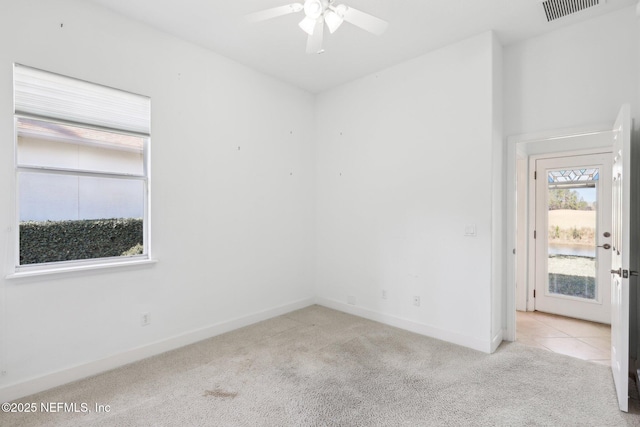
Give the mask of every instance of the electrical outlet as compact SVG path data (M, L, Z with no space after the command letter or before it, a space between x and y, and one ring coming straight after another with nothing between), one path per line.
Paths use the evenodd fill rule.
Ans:
M388 293L387 295L387 290L382 290L382 299L387 299Z
M413 299L413 305L416 306L420 306L420 296L414 296Z
M150 313L142 313L141 318L141 326L146 326L150 324Z
M347 300L348 304L353 305L357 304L356 303L356 297L354 296L348 296Z

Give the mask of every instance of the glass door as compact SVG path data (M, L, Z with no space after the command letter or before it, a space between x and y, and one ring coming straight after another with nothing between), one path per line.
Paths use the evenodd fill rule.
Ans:
M604 323L610 323L611 194L611 154L596 154L536 160L536 252L535 263L536 278L535 291L535 310Z

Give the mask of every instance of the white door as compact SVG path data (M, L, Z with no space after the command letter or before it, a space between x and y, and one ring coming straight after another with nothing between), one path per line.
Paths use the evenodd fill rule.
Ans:
M536 203L535 310L608 324L611 322L611 254L611 152L595 154L567 156L536 160Z
M630 208L630 126L631 122L629 105L624 105L619 114L613 129L613 211L611 289L611 304L612 310L611 327L611 365L620 408L624 412L628 411L629 326L629 288Z

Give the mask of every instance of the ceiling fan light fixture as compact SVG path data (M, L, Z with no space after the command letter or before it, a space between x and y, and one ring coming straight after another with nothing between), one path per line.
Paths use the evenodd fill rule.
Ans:
M304 5L304 10L306 17L315 20L321 17L323 13L325 8L323 2L320 0L307 0Z
M328 28L329 28L330 33L334 33L342 24L345 20L333 11L328 11L327 13L326 11L324 18Z
M314 19L307 16L299 23L299 27L306 33L311 36L314 32L317 23L317 19L318 18Z
M306 52L310 54L324 52L322 46L325 24L332 34L345 22L376 35L380 35L386 30L388 22L369 14L342 4L335 5L338 0L301 0L297 2L260 11L247 15L247 19L252 22L258 22L298 12L304 12L305 16L297 25L308 35ZM567 0L544 0L548 1L569 1ZM607 1L605 0L587 0L591 1ZM570 0L574 1L588 1L586 0Z

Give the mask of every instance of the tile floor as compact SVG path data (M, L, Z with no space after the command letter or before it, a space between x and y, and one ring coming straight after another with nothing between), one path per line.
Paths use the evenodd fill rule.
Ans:
M610 350L611 330L610 325L607 325L549 314L538 312L523 312L517 311L516 340L523 344L545 349L554 352L606 365L610 365Z

